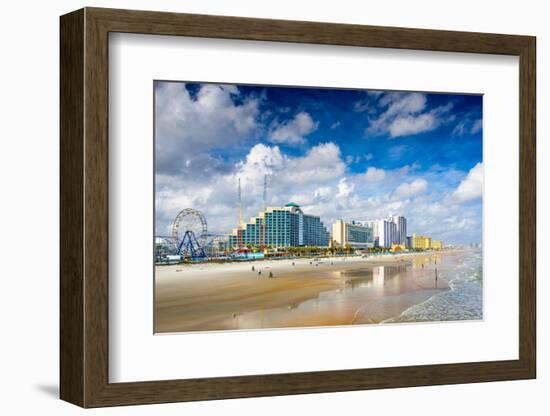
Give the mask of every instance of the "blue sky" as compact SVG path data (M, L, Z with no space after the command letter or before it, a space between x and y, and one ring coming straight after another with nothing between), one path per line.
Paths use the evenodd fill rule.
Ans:
M255 215L261 207L263 175L268 174L268 205L283 204L291 200L301 204L304 211L320 216L327 227L337 218L367 220L398 214L405 215L409 222L409 231L440 238L449 243L481 242L481 223L483 166L482 161L482 96L452 94L208 84L156 81L155 86L155 185L157 234L165 234L179 209L190 207L200 209L206 216L211 231L228 232L237 224L236 199L237 178L241 178L246 218Z

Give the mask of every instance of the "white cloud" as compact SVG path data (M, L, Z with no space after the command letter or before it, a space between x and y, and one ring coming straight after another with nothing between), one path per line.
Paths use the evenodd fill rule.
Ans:
M476 119L478 120L475 120L470 130L470 134L475 134L480 131L481 131L482 127L482 120L480 119Z
M351 155L347 155L345 159L345 161L347 165L356 164L360 162L361 160L361 156L359 155L354 155L356 156Z
M426 111L427 107L427 99L425 94L419 93L396 93L385 94L379 99L378 104L380 107L386 109L377 118L369 120L369 126L366 131L369 134L381 134L388 133L391 138L394 138L407 135L413 135L433 130L439 127L448 117L448 113L452 107L452 103Z
M376 113L377 99L384 95L384 91L366 91L363 99L360 100L354 103L354 111L359 112L363 112L367 111L370 115Z
M301 205L305 212L320 216L328 229L337 218L354 219L372 219L385 217L390 213L398 213L407 217L409 231L427 234L448 242L465 241L479 241L480 217L480 204L462 206L446 198L447 193L437 193L436 186L420 175L415 166L409 165L390 170L371 167L364 174L354 174L346 171L338 146L332 143L327 143L312 149L301 157L292 157L283 153L279 147L260 144L253 146L242 160L235 165L232 172L211 177L207 184L196 182L194 177L186 178L184 186L179 183L157 195L158 229L166 229L178 210L188 206L204 211L210 232L229 232L236 224L237 179L241 177L244 216L246 220L261 210L264 173L268 173L267 205L278 206L293 201ZM454 217L453 224L447 224L444 219ZM433 181L442 176L435 175ZM366 178L375 179L370 183ZM427 194L428 184L431 192Z
M466 122L463 121L463 122L458 123L454 128L452 132L452 136L462 136L465 134L466 130Z
M331 130L335 129L341 125L341 122L339 121L337 121L333 123L330 127Z
M273 206L283 205L291 200L301 204L305 212L320 216L328 229L336 218L355 219L368 219L384 217L391 212L407 216L409 231L423 233L449 241L479 241L478 234L481 227L480 203L460 205L457 201L471 195L467 179L455 191L438 188L438 181L455 183L466 175L460 171L452 179L444 179L440 172L421 172L417 163L386 170L372 166L358 174L353 174L346 164L339 148L335 143L327 142L309 148L298 157L287 154L276 144L259 143L260 133L273 133L281 127L278 139L296 141L295 137L305 138L318 125L308 116L297 116L284 123L273 125L271 131L262 126L262 119L266 124L273 116L260 111L261 98L242 99L236 86L203 86L192 94L180 84L169 83L156 89L157 117L162 123L157 125L157 157L168 163L155 174L156 194L156 218L157 234L166 233L177 212L183 208L192 207L203 211L207 219L209 231L227 233L237 224L237 180L241 177L244 219L257 214L262 207L263 175L268 174L267 204ZM421 97L414 96L397 105L398 95L371 94L367 97L388 114L386 129L401 114L408 111L415 116L423 114ZM211 149L232 149L236 145L249 150L238 162L229 157L218 157ZM373 160L373 153L367 154L347 159L351 163ZM445 222L445 218L453 218L452 224Z
M453 106L451 102L446 105L435 108L426 113L418 114L400 115L393 119L388 128L391 138L408 135L413 135L433 130L439 127L443 123L453 118L446 116Z
M155 89L155 151L156 165L161 172L172 172L181 171L194 156L213 148L230 145L236 145L257 133L261 127L257 121L259 114L259 101L255 99L246 99L240 104L235 104L232 97L238 95L239 91L236 86L226 85L221 86L204 83L193 97L183 83L157 83Z
M404 176L417 170L420 169L421 165L416 162L413 163L409 165L405 165L400 168L397 168L396 170L399 174Z
M318 122L314 122L310 115L305 112L299 112L293 119L280 123L275 121L272 125L269 132L269 139L274 143L282 143L292 145L302 144L306 141L304 137L316 130L318 126Z
M207 179L191 176L157 175L156 213L157 234L168 233L170 224L179 210L189 207L201 210L206 215L209 231L227 233L237 224L237 179L241 178L244 218L248 218L257 214L262 207L263 181L264 174L268 174L267 204L271 206L279 206L291 201L299 203L305 212L320 216L328 229L337 218L354 219L369 219L385 217L391 212L405 215L408 219L409 231L423 233L451 242L460 241L479 241L477 234L480 223L479 204L462 206L445 199L446 194L426 193L428 181L419 175L415 167L408 165L390 170L370 167L366 173L354 174L347 171L338 146L332 143L326 143L313 148L301 157L286 156L278 146L255 144L240 162L234 163L231 172L213 171ZM453 224L446 224L443 219L457 217Z
M337 187L338 191L337 190L336 198L344 198L349 196L353 193L355 188L354 184L347 182L347 178L343 178L339 180Z
M286 161L281 152L278 146L267 146L261 143L259 143L252 147L244 160L236 164L237 170L236 175L246 180L259 176L270 175L281 168Z
M317 198L323 198L327 197L331 195L331 188L329 187L320 187L314 190L314 197Z
M466 177L459 185L453 193L452 196L454 200L460 203L463 202L467 202L479 199L482 197L483 185L483 165L480 161L470 170Z
M415 114L420 112L426 107L427 99L425 94L417 93L389 93L384 95L380 101L379 100L380 105L384 106L388 105L388 108L384 114L385 117L390 117L395 115L410 114Z
M190 207L203 211L207 218L209 230L217 232L228 232L236 223L237 182L241 180L244 218L256 215L261 208L262 200L264 175L268 175L268 205L282 205L292 200L317 210L320 215L323 211L323 205L331 204L338 192L345 196L347 191L353 192L354 183L339 182L344 176L347 167L342 159L339 147L333 142L319 144L309 149L302 157L292 157L284 154L279 147L259 143L253 146L242 160L233 164L229 172L215 171L209 172L207 177L156 174L157 194L156 198L157 216L157 229L165 231L179 210ZM315 204L322 204L318 209Z
M389 126L389 132L391 137L397 137L407 135L412 135L432 130L436 127L438 123L436 117L430 113L426 113L416 116L408 115L410 116L396 118Z
M452 132L452 136L463 136L468 133L473 135L481 131L482 127L482 119L471 120L469 116L467 116L455 126Z
M415 181L403 183L396 188L394 194L399 197L410 197L426 191L428 187L428 182L424 179L419 178L414 180Z
M347 165L341 160L339 147L331 142L323 143L313 147L307 152L305 156L291 159L287 163L285 172L281 172L281 176L287 183L300 184L326 181L337 178L344 174Z
M375 167L369 167L366 172L364 176L367 182L378 182L384 180L386 176L386 173L384 169L380 169Z

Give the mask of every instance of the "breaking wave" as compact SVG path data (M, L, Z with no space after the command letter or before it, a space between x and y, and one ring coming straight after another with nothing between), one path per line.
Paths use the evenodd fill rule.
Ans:
M383 322L414 322L437 321L478 320L483 319L483 290L482 267L482 250L474 250L467 253L458 260L456 266L451 270L442 271L441 275L449 282L450 290L435 295L423 303L410 307L400 315Z

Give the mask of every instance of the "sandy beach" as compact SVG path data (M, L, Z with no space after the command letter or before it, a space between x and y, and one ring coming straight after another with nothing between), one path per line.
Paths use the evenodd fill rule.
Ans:
M435 268L441 274L459 252L443 252L372 256L365 258L357 257L286 260L269 260L220 264L210 263L186 265L157 266L155 272L155 333L175 332L346 325L359 324L374 324L397 316L409 307L422 303L435 294L449 289L448 282L440 276L435 280Z

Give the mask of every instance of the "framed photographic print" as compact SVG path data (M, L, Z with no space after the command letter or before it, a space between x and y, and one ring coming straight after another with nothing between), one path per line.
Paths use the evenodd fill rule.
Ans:
M523 379L536 376L535 292L535 159L535 41L534 37L89 8L61 16L61 399L85 407L92 407Z
M483 319L482 260L482 95L478 95L222 84L154 80L155 268L154 328L156 333L374 324L380 323L479 320Z

